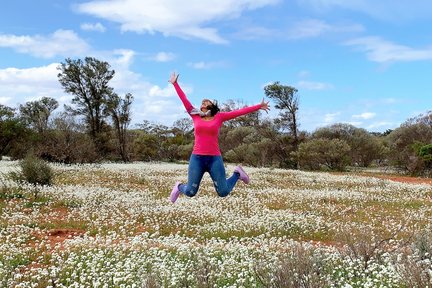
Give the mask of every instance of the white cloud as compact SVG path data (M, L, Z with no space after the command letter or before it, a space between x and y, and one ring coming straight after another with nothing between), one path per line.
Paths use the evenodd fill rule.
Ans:
M375 62L382 63L403 61L432 60L432 48L419 49L415 49L410 47L397 44L385 40L379 37L374 37L369 37L357 38L346 42L345 45L352 46L358 50L366 53L368 59Z
M152 57L150 59L157 62L168 62L174 60L176 56L175 55L174 53L168 52L159 52Z
M185 38L196 38L215 43L225 43L227 42L219 33L215 28L210 27L212 23L239 17L245 10L252 10L278 3L281 0L214 0L208 1L194 0L190 0L185 3L180 3L175 0L100 0L96 1L90 1L77 5L77 10L81 12L93 15L101 18L120 23L122 31L131 31L141 33L151 33L159 32L167 36L175 36Z
M303 70L298 73L298 77L302 78L306 78L306 77L310 76L310 72L306 70Z
M188 66L192 67L192 68L200 70L216 68L226 67L228 64L222 61L217 62L209 62L199 61L201 62L189 63L188 62Z
M8 106L12 104L11 102L10 104L10 99L11 101L12 97L0 97L0 104L3 105Z
M288 28L280 27L278 29L272 28L267 28L258 26L254 26L250 24L244 27L240 27L238 32L233 35L237 38L247 40L278 39L288 39L292 40L294 39L315 38L330 33L344 33L361 32L365 30L363 26L358 24L343 23L331 24L321 20L315 19L307 19L290 24Z
M55 80L56 82L58 73L57 68L60 63L53 63L46 66L40 67L29 68L25 69L12 68L0 69L0 83L3 85L16 85L23 82L40 83L46 83Z
M315 19L307 19L293 24L291 28L289 29L288 33L288 37L292 39L311 38L317 37L322 35L326 33L331 33L354 32L360 32L364 30L363 26L356 24L332 25L325 22L321 20Z
M370 112L364 112L364 113L353 115L351 116L354 118L356 118L365 119L365 120L374 118L376 115L376 113Z
M291 29L290 37L293 38L306 38L315 37L325 32L325 31L330 29L331 27L322 21L318 20L307 20L296 23Z
M125 49L118 49L113 51L113 55L109 56L110 58L108 62L109 63L113 63L113 65L123 67L123 69L128 69L129 67L133 62L136 54L133 50Z
M151 87L149 92L149 96L154 98L163 97L170 97L174 95L173 87L169 86L162 88L156 85Z
M380 122L375 122L369 125L368 125L366 129L368 130L372 129L381 128L391 129L400 125L400 123L398 124L392 122L384 121L378 121Z
M63 97L65 93L63 91L57 77L58 72L57 68L59 64L57 63L53 63L45 66L24 69L12 68L0 69L0 98L3 98L4 105L9 105L15 107L19 104L23 104L28 101L33 101L44 97L50 97L58 100L59 98Z
M332 89L333 87L333 85L326 83L321 82L303 81L299 81L297 84L298 87L301 88L308 90L325 90Z
M248 26L237 28L238 30L239 31L233 34L234 38L239 39L248 40L265 39L274 38L281 34L280 31L273 29L258 26L254 26L250 24L246 25Z
M0 35L0 47L8 47L14 49L19 52L33 55L34 56L44 58L51 58L59 55L68 57L85 55L84 54L89 51L89 45L74 32L70 30L56 30L53 34L46 36L37 35L33 36L26 36L6 35L4 34Z
M344 123L352 125L356 127L359 127L364 123L360 121L344 121L346 122L342 122Z
M89 23L84 23L80 25L81 29L85 31L89 31L104 32L106 31L106 29L102 24L98 22L99 23L93 23L95 24Z
M324 115L324 122L325 124L329 124L335 122L335 120L341 113L339 112L335 112L337 113L328 113Z
M108 62L115 71L115 75L109 84L120 96L130 92L134 97L134 101L132 107L132 124L140 123L142 120L147 119L163 124L170 125L179 118L188 116L184 113L184 108L176 95L172 86L165 81L167 87L160 87L145 80L141 74L132 71L130 67L133 63L136 57L136 53L132 50L123 49L110 52L103 52L98 54L98 59ZM39 99L44 96L53 98L60 102L59 110L62 110L64 104L71 104L72 95L65 93L58 80L57 76L59 63L52 63L45 66L22 69L16 68L12 68L0 69L0 104L16 108L20 104ZM183 90L187 93L191 92L188 86L184 84Z

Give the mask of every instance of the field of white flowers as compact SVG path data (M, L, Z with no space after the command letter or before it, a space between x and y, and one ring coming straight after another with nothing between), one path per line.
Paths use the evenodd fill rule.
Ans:
M0 287L432 287L432 185L406 184L375 178L349 174L339 175L264 168L245 168L251 177L249 186L240 182L228 197L218 198L207 173L196 198L182 197L173 205L168 197L175 180L186 181L187 164L147 163L84 165L52 165L55 172L54 185L47 187L34 187L14 182L7 174L18 169L18 163L13 161L0 161ZM227 171L233 171L234 165L227 165Z

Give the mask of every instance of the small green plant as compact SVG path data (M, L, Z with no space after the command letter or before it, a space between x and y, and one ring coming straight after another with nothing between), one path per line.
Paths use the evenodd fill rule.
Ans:
M20 171L9 172L9 177L16 182L33 184L34 188L34 197L37 198L38 190L37 186L51 185L54 177L54 172L47 162L32 155L28 155L28 156L19 162Z
M24 193L18 188L13 188L5 186L0 186L0 200L3 199L8 200L13 199L17 199L24 198Z
M22 171L18 172L11 172L10 175L13 180L20 182L26 182L30 184L37 185L51 185L53 179L54 173L48 163L32 155L27 156L27 157L20 161L19 165Z

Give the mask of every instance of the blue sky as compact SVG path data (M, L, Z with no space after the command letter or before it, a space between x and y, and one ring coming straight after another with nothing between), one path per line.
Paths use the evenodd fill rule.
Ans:
M297 88L300 101L299 117L300 129L312 132L317 128L335 123L349 123L373 132L397 128L407 119L432 110L432 29L432 2L427 0L410 1L370 0L206 0L177 1L173 0L101 0L97 1L45 0L3 1L0 13L0 104L12 107L47 96L57 99L61 105L70 103L72 96L64 93L57 79L57 66L67 58L80 59L89 56L108 62L117 73L110 83L118 94L132 93L135 98L132 109L132 126L147 120L171 126L174 121L187 116L173 89L167 81L172 70L180 73L180 82L192 103L198 105L203 98L217 99L221 104L231 99L250 105L259 103L264 96L264 86L275 81ZM274 117L278 112L274 107L268 117Z

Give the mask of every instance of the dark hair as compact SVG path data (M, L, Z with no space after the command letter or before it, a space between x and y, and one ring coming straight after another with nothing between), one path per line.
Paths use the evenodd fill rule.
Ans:
M220 110L220 108L218 106L217 101L211 101L212 103L212 105L208 105L207 108L207 109L211 111L211 116L213 116L217 114Z

